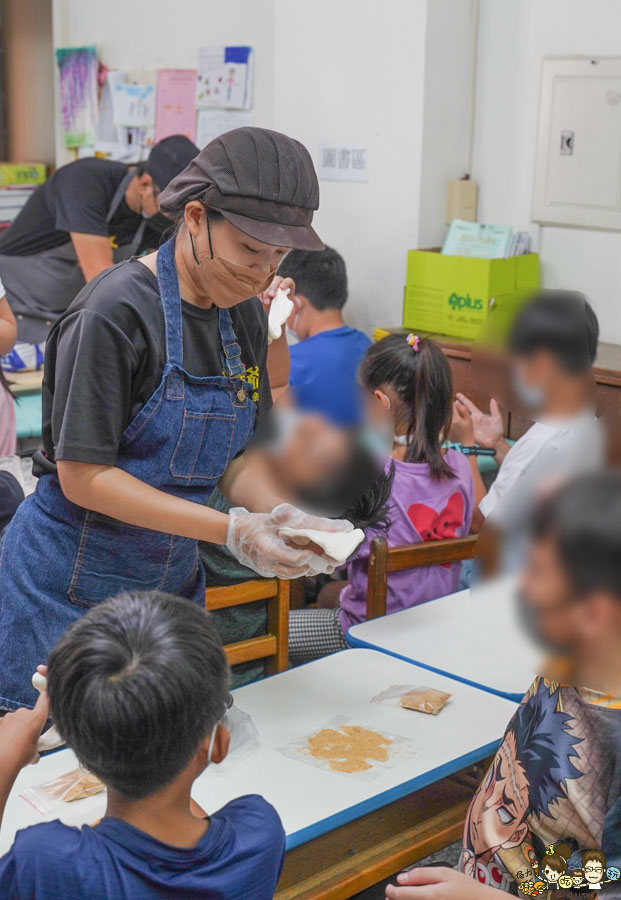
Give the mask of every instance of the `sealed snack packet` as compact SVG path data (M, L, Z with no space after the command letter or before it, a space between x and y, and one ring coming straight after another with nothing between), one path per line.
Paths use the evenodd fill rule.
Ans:
M436 715L443 707L452 694L427 687L419 687L413 689L400 697L400 706L425 713Z
M25 789L20 796L28 802L44 815L48 814L57 810L65 803L96 795L105 789L105 785L94 775L85 769L77 768L51 781Z
M395 685L377 695L370 701L393 705L398 705L404 708L422 712L428 714L437 715L452 695L436 689L424 686Z

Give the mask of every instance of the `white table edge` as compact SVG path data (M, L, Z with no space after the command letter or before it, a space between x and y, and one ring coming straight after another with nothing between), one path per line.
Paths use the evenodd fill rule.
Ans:
M357 626L351 626L345 636L348 646L352 649L367 649L376 651L446 677L510 701L519 703L528 689L528 684L522 693L517 693L502 691L458 675L453 672L438 668L387 649L354 636L351 632Z

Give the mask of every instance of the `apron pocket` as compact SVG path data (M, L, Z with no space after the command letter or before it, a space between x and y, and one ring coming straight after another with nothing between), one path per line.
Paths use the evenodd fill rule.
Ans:
M173 476L195 484L207 484L221 477L234 454L233 448L237 425L236 411L226 412L222 410L199 413L185 409L183 416L183 422L180 435L170 463L170 469ZM235 441L235 451L239 445L239 441Z
M169 573L174 543L172 535L132 526L88 510L81 530L77 556L68 593L71 602L82 607L92 607L124 590L151 590L160 588Z

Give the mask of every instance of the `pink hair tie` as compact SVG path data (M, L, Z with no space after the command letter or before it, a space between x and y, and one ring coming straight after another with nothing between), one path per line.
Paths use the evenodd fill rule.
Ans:
M420 342L419 336L411 333L407 336L406 340L408 344L413 350L414 352L418 352L420 348L419 346Z

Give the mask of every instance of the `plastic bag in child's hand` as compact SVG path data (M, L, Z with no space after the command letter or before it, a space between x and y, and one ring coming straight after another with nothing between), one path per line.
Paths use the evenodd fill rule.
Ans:
M448 693L424 686L395 685L372 698L371 702L378 702L389 705L398 705L404 708L435 715L440 711L452 695Z

